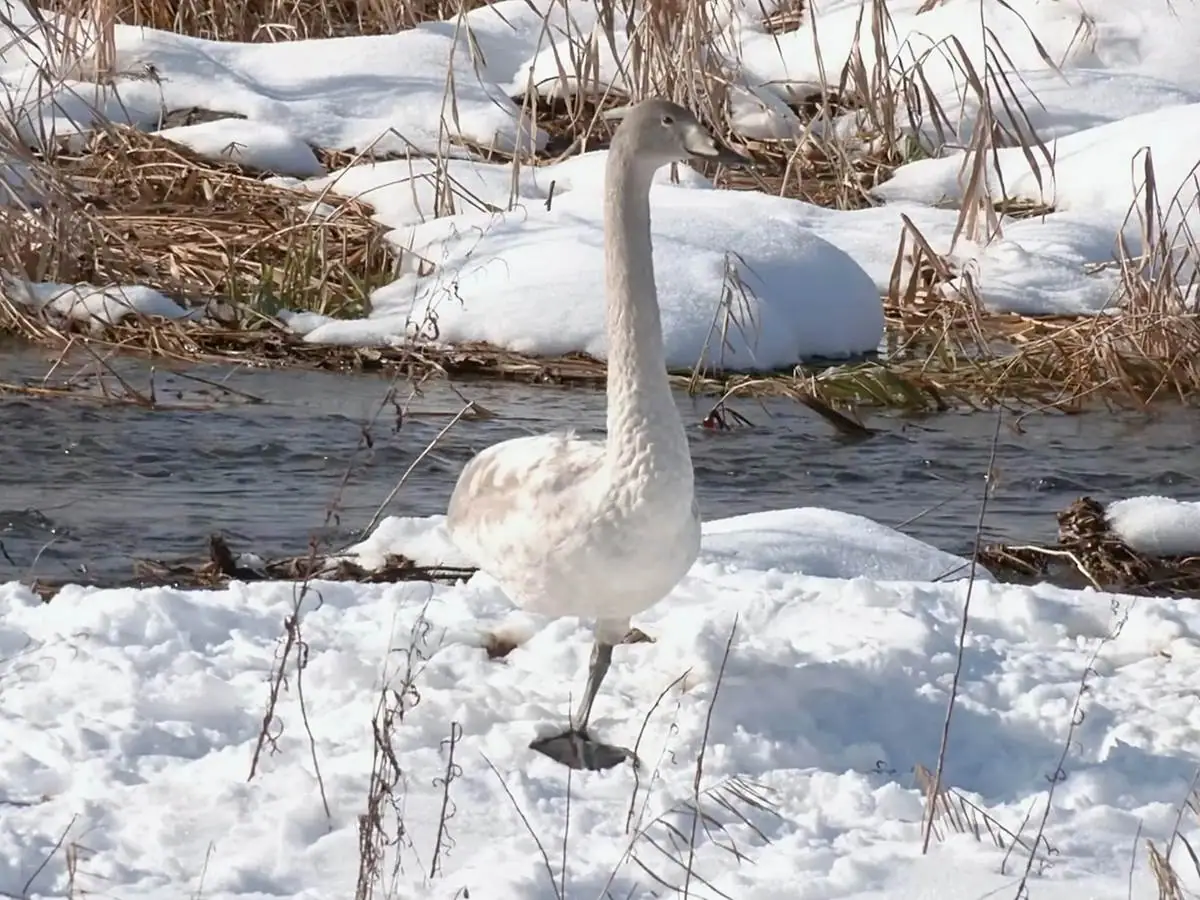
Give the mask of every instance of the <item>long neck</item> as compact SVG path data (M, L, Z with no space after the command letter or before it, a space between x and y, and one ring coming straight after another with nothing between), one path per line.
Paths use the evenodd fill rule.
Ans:
M612 148L607 163L605 199L607 327L608 348L607 395L608 463L613 474L634 476L649 469L660 474L671 470L691 484L691 461L683 425L672 396L666 370L661 320L656 291L651 244L649 195L653 172L628 157L622 144Z

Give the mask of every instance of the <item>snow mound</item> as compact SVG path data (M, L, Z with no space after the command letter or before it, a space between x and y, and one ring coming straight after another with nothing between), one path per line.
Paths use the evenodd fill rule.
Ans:
M1139 552L1157 556L1182 556L1200 554L1200 502L1178 500L1161 496L1139 496L1116 501L1108 505L1105 510L1110 528L1128 545Z
M752 558L754 566L829 578L867 578L879 581L937 581L964 578L970 574L970 561L943 551L865 517L822 508L796 508L747 514L705 523L703 548L710 559L724 558L733 566L739 559ZM976 579L991 579L991 574L977 565Z
M740 559L752 559L754 567L829 578L869 578L881 581L934 581L967 576L969 562L865 517L822 508L808 507L758 512L704 522L702 548L707 559L725 561L736 568ZM423 517L386 517L366 539L343 552L368 570L381 567L388 555L403 555L422 565L469 566L476 565L453 545L444 527L445 516ZM990 574L977 566L977 578L990 579Z
M37 69L30 61L31 51L11 54L0 66L0 75L11 97L26 108L25 126L35 138L40 134L68 134L92 126L98 112L108 119L152 127L166 110L195 108L247 116L248 128L258 124L284 132L293 140L326 148L400 153L452 151L449 136L506 151L545 143L545 132L534 130L505 90L471 62L477 54L466 28L456 34L454 23L436 22L388 35L249 43L211 41L147 28L116 26L117 71L136 73L153 72L155 77L122 80L118 89L81 82L68 82L52 91L37 88ZM493 11L476 18L480 32L491 36L514 30ZM13 20L31 31L12 42L41 39L27 10L16 10ZM447 95L448 75L453 75L454 96Z
M311 177L324 174L324 169L309 146L288 130L275 125L235 118L226 118L196 124L162 129L156 133L161 137L186 146L198 153L218 161L237 163L256 170L300 177Z
M663 173L651 193L655 266L668 366L686 368L702 361L732 369L777 369L814 357L846 357L876 350L883 336L883 310L876 284L850 256L806 227L810 219L806 203L749 192L713 191L701 183L670 185ZM436 219L410 228L407 244L419 258L436 262L436 276L422 276L412 271L374 293L369 319L325 324L307 333L309 341L335 343L378 343L419 332L435 321L438 339L445 342L485 341L514 351L550 355L581 351L603 359L606 354L603 289L604 243L600 174L606 150L572 162L561 194L557 189L550 209L529 203L505 213L473 212ZM392 208L410 209L400 200Z

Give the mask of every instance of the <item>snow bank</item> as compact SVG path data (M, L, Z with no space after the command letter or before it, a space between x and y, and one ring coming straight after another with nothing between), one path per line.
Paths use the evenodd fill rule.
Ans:
M569 897L642 896L654 887L639 864L623 860L632 772L572 774L527 749L529 739L563 725L587 658L591 631L574 619L544 623L502 662L489 661L479 644L510 617L510 604L483 578L454 586L317 584L305 607L304 718L292 683L276 707L278 752L262 755L256 777L247 781L283 620L293 609L293 585L261 582L214 591L65 589L47 606L18 584L0 585L0 766L7 776L0 830L0 892L65 894L70 874L57 844L65 828L89 849L73 885L143 899L203 890L213 900L342 897L353 890L372 759L371 729L382 671L394 674L415 639L418 698L390 739L404 770L405 845L397 895L450 897L463 890L503 900L550 900L556 893L514 802L558 865L571 791L566 860ZM648 766L637 793L651 837L667 845L666 827L652 818L692 793L695 759L705 743L704 787L738 775L763 783L779 817L750 813L771 844L736 825L735 839L754 864L736 865L712 840L699 842L695 872L726 895L751 900L791 897L862 900L923 896L941 900L1012 892L1013 869L990 843L959 835L920 854L921 795L910 769L935 762L956 650L965 583L878 581L861 575L872 566L885 575L917 572L923 550L882 562L898 544L884 531L881 557L815 562L850 578L796 574L789 548L821 530L849 535L853 517L798 509L710 524L701 558L673 595L637 622L657 642L619 648L592 723L597 736L632 747L653 704L638 751ZM1035 893L1046 900L1125 896L1135 835L1163 845L1195 767L1200 734L1193 694L1200 675L1200 600L1138 598L981 582L974 587L971 622L945 779L1012 831L1043 802L1068 729L1080 677L1110 625L1114 601L1131 611L1123 631L1101 649L1044 835L1056 852ZM452 845L429 880L452 723L460 729L450 790ZM431 525L392 520L398 542L433 541ZM633 845L642 863L661 873L671 867L645 838ZM1132 896L1154 896L1152 876L1139 853ZM710 703L735 614L738 624L710 720ZM330 806L326 819L312 753ZM1194 843L1198 826L1185 816L1184 833Z
M157 290L142 285L99 287L83 284L72 285L45 282L10 284L6 296L39 312L48 313L97 326L117 324L129 316L157 316L170 319L191 318L201 314L201 310L187 310Z
M1185 188L1178 201L1185 209L1195 201L1198 189L1191 177L1200 160L1193 149L1200 140L1200 102L1152 111L1082 131L1055 141L1055 167L1044 167L1035 175L1020 148L1004 148L997 152L998 166L988 166L988 183L995 196L1007 195L1052 204L1059 214L1071 213L1070 220L1102 226L1114 239L1130 209L1135 184L1144 182L1144 175L1135 158L1148 147L1152 151L1158 190L1165 205L1181 185ZM916 161L899 169L893 179L878 188L875 193L892 201L933 202L945 199L962 200L958 176L961 157Z
M453 23L432 23L391 35L253 43L209 41L145 28L116 26L117 71L136 73L153 71L154 77L121 80L119 90L73 81L52 92L40 82L28 50L8 55L0 65L0 76L10 96L26 107L31 132L68 134L93 123L96 110L112 120L153 127L164 111L192 108L245 115L250 123L281 129L296 140L328 148L405 152L449 150L441 132L500 150L545 143L545 133L532 128L505 89L494 81L490 70L475 67L467 28L456 35ZM494 10L473 19L471 30L493 46L501 34L517 39L513 28ZM12 20L29 29L33 23L27 10L13 9ZM40 42L35 30L26 37L11 37L8 43ZM519 18L527 29L534 12L527 8ZM447 74L454 76L453 103L447 93Z
M185 145L197 153L219 161L234 162L251 169L300 177L312 177L324 174L325 170L316 157L311 147L288 130L275 125L236 118L225 118L196 124L168 128L155 132L161 137Z
M849 356L875 350L883 336L883 309L876 284L846 253L808 230L807 207L795 201L749 192L714 191L693 172L687 184L669 185L665 171L652 192L655 266L668 365L686 369L702 358L709 364L741 369L780 369L805 358ZM503 213L473 211L427 221L408 230L405 243L413 252L406 275L373 293L369 319L325 324L307 333L310 342L375 343L420 332L448 343L481 340L520 352L550 355L580 350L602 359L606 356L602 203L602 166L607 150L571 162L560 184L555 172L539 173L540 185L556 185L551 209L533 201ZM379 219L398 226L415 213L411 181L368 191L381 199ZM437 263L435 276L415 272L417 258ZM486 196L498 186L482 169L477 179ZM396 199L383 201L383 190L396 191Z
M756 569L774 569L819 577L935 581L967 577L969 562L865 517L822 508L795 508L746 514L703 523L705 556L735 567L746 557ZM476 565L455 547L444 529L444 516L425 517L386 517L365 540L346 549L344 553L366 569L380 568L389 554L403 555L423 565L469 566ZM977 579L990 579L990 573L977 566Z
M936 548L865 517L822 508L799 508L746 514L704 524L704 547L708 558L725 560L730 566L738 566L741 559L751 559L753 567L828 578L868 578L879 581L938 581L965 578L970 574L970 561ZM977 565L976 579L991 579L990 573Z
M1161 496L1138 496L1117 501L1108 505L1105 510L1110 528L1128 545L1139 552L1157 556L1183 556L1200 554L1200 502L1178 500Z
M1200 78L1185 44L1200 31L1200 11L1191 5L1146 4L1135 9L1120 0L1092 0L1083 8L1074 4L1026 2L1006 3L1001 0L946 0L921 13L922 0L889 0L889 49L894 58L900 51L905 67L920 55L925 83L959 125L959 134L968 135L978 104L969 90L965 92L961 67L950 61L950 53L965 54L980 74L987 62L981 19L1003 49L1003 75L1027 114L1044 137L1055 137L1166 106L1200 100ZM783 35L770 34L760 25L755 3L745 3L733 34L747 84L789 96L816 93L823 63L827 79L853 51L860 10L858 0L831 0L820 4L816 33L820 59L810 24ZM867 13L857 48L869 72L877 61ZM1046 65L1031 32L1063 74L1057 74Z

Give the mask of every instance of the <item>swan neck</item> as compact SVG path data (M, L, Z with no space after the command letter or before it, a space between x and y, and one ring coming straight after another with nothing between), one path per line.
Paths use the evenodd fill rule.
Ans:
M612 148L607 165L605 198L607 326L607 419L609 464L618 470L649 468L656 471L676 470L691 486L691 463L686 436L667 376L660 311L657 298L651 242L650 189L655 169L637 163L620 145Z

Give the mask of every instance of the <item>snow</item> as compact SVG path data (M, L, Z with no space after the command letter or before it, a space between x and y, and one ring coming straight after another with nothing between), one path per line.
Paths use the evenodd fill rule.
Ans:
M1013 832L1051 806L1044 837L1055 850L1027 896L1052 900L1156 896L1143 842L1165 847L1176 821L1194 846L1200 821L1178 811L1200 763L1200 598L1161 599L999 584L982 568L969 585L965 561L859 516L806 507L706 522L701 557L674 594L635 623L657 641L620 647L592 720L598 736L637 749L645 763L627 830L633 772L568 773L527 749L528 740L561 727L581 683L591 637L588 623L518 613L484 573L457 585L314 583L302 603L304 708L296 668L289 669L266 751L248 780L284 622L298 603L295 584L238 582L221 591L64 589L49 605L15 582L0 587L0 893L16 896L98 892L130 898L344 898L354 889L373 756L372 719L384 684L410 705L389 736L403 775L394 798L405 816L396 897L555 898L535 835L573 898L661 894L644 866L676 883L682 873L657 851L691 826L683 812L703 750L703 786L740 776L765 785L778 814L750 813L769 843L713 805L753 864L736 865L709 835L696 846L694 894L752 900L876 900L1016 896L1025 854L954 834L920 854L921 795L911 771L935 766L967 593L972 598L944 780ZM594 3L500 0L463 17L384 36L237 44L118 26L120 89L71 80L51 91L36 69L40 36L7 35L0 82L27 138L86 129L98 110L208 154L271 172L313 216L329 215L328 192L364 198L406 256L398 280L375 291L370 317L352 322L284 310L279 318L312 341L392 342L434 322L439 341L485 340L529 353L604 352L601 203L605 151L520 169L468 160L467 144L543 147L547 139L518 102L531 82L545 95L578 89L558 76L596 30ZM945 157L910 161L874 192L882 206L843 212L758 193L719 191L687 165L660 172L652 193L657 274L670 364L770 368L875 349L903 214L977 284L988 307L1026 312L1095 313L1109 306L1117 281L1109 263L1149 147L1163 198L1184 187L1174 217L1194 225L1192 169L1200 133L1200 5L948 0L919 13L923 0L890 0L891 27L917 54L953 37L977 66L985 59L982 20L1005 48L1005 74L1055 159L1037 180L1020 150L999 148L989 187L1054 205L1048 216L1004 222L1003 236L985 245L961 238L951 252L962 154L980 104L937 50L924 71L930 91L956 119ZM761 3L722 0L718 26L734 48L730 84L740 138L793 136L800 124L785 102L810 92L820 70L811 26L777 36L763 30ZM9 285L8 296L79 321L109 323L130 315L197 316L147 286ZM1161 555L1200 553L1200 502L1137 496L1108 506L1111 528L1135 549ZM370 567L399 552L425 564L466 565L436 518L389 520L344 554ZM853 43L858 0L814 3L825 72L835 78ZM388 152L409 157L324 173L312 148ZM229 115L215 122L161 129L164 113L193 106ZM617 61L603 40L591 44L593 71L619 82ZM520 644L502 661L489 661L482 648L497 634ZM5 159L2 176L29 201L22 164ZM1174 860L1187 889L1200 891L1200 877L1180 850ZM730 270L749 290L722 310ZM411 691L397 681L406 659L417 671ZM858 124L852 114L828 126L846 135ZM1048 70L1030 30L1063 71ZM18 6L6 17L27 28L33 19ZM859 43L869 70L874 43Z
M572 774L526 748L529 739L562 726L572 691L580 688L591 630L573 618L536 623L503 662L489 661L480 646L488 634L511 625L511 604L481 575L458 585L316 583L303 603L303 712L293 671L276 711L277 752L265 752L248 780L283 622L296 600L291 583L234 584L219 591L65 589L47 605L16 583L0 586L0 770L6 775L0 828L0 892L47 897L69 890L65 848L77 841L74 888L134 898L171 896L333 898L353 891L372 760L372 722L382 678L398 689L407 649L417 674L403 720L394 724L390 742L405 772L397 793L407 832L395 896L554 898L540 853L514 806L547 848L556 875L565 853L567 897L648 896L657 887L642 865L677 883L683 876L652 845L669 846L668 826L689 833L689 815L670 811L691 796L697 758L704 745L703 788L737 776L764 784L777 814L748 813L770 844L715 807L749 860L741 866L702 833L695 852L695 896L874 900L1011 896L1026 860L955 833L920 855L921 796L910 770L935 764L967 584L932 581L938 554L912 541L905 561L899 536L880 526L858 539L864 549L880 541L879 555L813 551L808 542L851 537L856 518L818 510L785 510L708 523L701 557L676 592L637 623L657 642L620 647L592 720L595 733L612 742L638 746L645 765L633 803L636 837L625 832L634 780L631 769ZM1060 754L1071 742L1044 833L1055 854L1029 895L1054 900L1125 896L1132 862L1134 897L1156 896L1139 836L1164 847L1198 761L1200 726L1194 694L1200 671L1200 600L1135 598L977 581L944 780L1014 832L1032 809L1037 822ZM443 556L441 520L386 520L369 541L373 551ZM457 724L446 839L431 878L453 723ZM1083 719L1068 735L1080 679L1090 666ZM1189 890L1198 887L1181 849L1176 864ZM1197 820L1185 814L1180 828L1190 841L1200 836Z
M978 105L952 55L964 53L981 74L987 57L981 26L986 25L1004 51L1003 74L1042 137L1053 138L1154 109L1200 99L1200 80L1180 39L1197 27L1200 17L1193 4L1147 4L1135 9L1116 0L1095 0L1086 4L948 0L920 13L923 0L890 0L886 6L895 33L888 46L893 55L901 49L906 68L918 56L923 57L922 74L931 94L957 119L959 104L965 104L958 133L968 134ZM750 84L769 85L778 91L802 96L819 88L821 70L811 28L779 35L768 34L751 16L740 21L736 32L744 76ZM827 78L835 81L841 64L853 50L861 7L856 0L827 0L818 5L817 39ZM876 55L868 11L857 47L869 72L876 63ZM1032 33L1063 74L1059 75L1044 64Z
M708 555L736 566L745 551L747 533L755 534L753 554L754 565L759 568L781 567L792 572L827 578L865 577L877 580L936 581L969 577L969 561L938 549L865 517L822 508L797 508L748 514L707 523L704 528ZM977 565L976 579L990 579L990 574Z
M49 282L34 283L14 281L9 277L6 296L37 311L87 324L95 328L116 324L131 316L158 316L169 319L192 318L202 313L198 310L187 310L157 290L141 285L98 287L84 284L68 285Z
M51 90L44 86L29 56L40 62L28 47L0 62L0 79L22 107L33 133L70 133L91 123L97 110L110 119L153 127L166 111L193 108L245 115L249 121L284 130L295 139L326 148L406 152L449 150L446 135L501 149L544 144L545 133L532 129L515 103L486 72L477 72L467 33L455 34L454 23L433 23L391 35L253 43L210 41L147 28L116 26L116 70L143 76L121 81L119 91L71 80ZM475 27L480 34L510 29L493 13ZM31 15L19 6L10 12L14 22L31 29ZM27 37L35 46L45 41L35 30ZM448 75L453 76L453 97L447 94Z
M865 517L822 508L793 508L752 513L708 522L703 526L707 556L736 568L749 534L754 534L753 564L761 570L780 566L792 572L826 578L868 577L879 580L942 580L968 577L969 562ZM345 554L367 570L380 568L389 554L401 554L424 565L475 566L450 540L444 528L444 516L423 517L386 517L365 540L346 549ZM976 569L977 580L992 578L981 566Z
M1139 552L1157 556L1177 556L1200 555L1200 501L1186 501L1160 496L1138 496L1115 501L1105 509L1110 529L1128 545Z
M1056 144L1056 168L1033 174L1019 147L998 150L998 167L988 170L989 183L998 196L1002 183L1009 195L1052 204L1058 212L1052 218L1064 222L1077 221L1102 228L1112 241L1120 233L1131 206L1133 186L1144 181L1140 155L1150 146L1162 202L1167 205L1179 190L1177 202L1185 211L1195 203L1199 187L1194 181L1193 172L1200 160L1191 148L1200 140L1200 102L1157 110L1095 127L1060 139ZM878 195L893 200L920 201L931 197L962 199L956 180L960 159L949 158L915 162L902 168L894 179L877 190ZM1142 252L1136 220L1127 235L1133 242L1133 252ZM1108 177L1096 177L1105 171Z
M849 356L875 350L883 337L883 313L876 284L850 256L807 228L806 207L793 201L754 192L718 193L694 173L678 186L667 183L665 174L651 191L655 267L668 367L689 368L697 364L742 369L783 369L804 358ZM404 275L372 294L372 314L364 320L328 323L307 333L306 340L329 343L370 343L417 334L450 343L481 340L520 352L556 355L580 350L599 358L606 358L601 164L608 151L599 151L565 165L567 178L557 180L555 171L537 173L540 185L556 184L550 209L534 199L507 212L469 211L437 218L409 228L401 242L413 252ZM387 202L376 217L397 229L419 208L410 184L404 197ZM498 183L482 172L475 178L485 197L493 195ZM439 268L435 278L417 272L418 260L433 260ZM380 194L393 188L386 186L367 192Z
M324 174L324 169L309 146L290 131L275 125L235 118L225 118L196 124L167 128L156 132L161 137L184 145L198 153L218 161L238 163L248 168L300 177L312 177Z
M1192 201L1190 136L1200 125L1200 80L1174 34L1200 34L1200 10L1188 7L1135 10L1113 1L1089 4L1086 15L1065 4L1019 4L1016 14L997 1L949 0L922 14L919 0L888 4L899 44L919 53L951 38L977 66L985 60L979 12L1015 67L1007 79L1048 146L1053 165L1042 160L1036 175L1020 148L1002 148L987 180L994 194L1052 203L1055 212L1037 219L1005 220L1002 233L986 244L962 237L951 247L958 216L960 153L908 163L873 193L887 205L855 211L822 210L796 201L713 192L690 175L684 185L655 191L656 258L671 366L686 367L701 359L733 368L779 368L814 356L851 356L877 347L881 318L860 277L827 250L781 258L801 229L843 251L872 279L876 293L887 291L904 214L978 289L987 308L1029 314L1089 314L1109 310L1118 287L1113 248L1134 198L1139 150L1150 147L1164 198L1183 185L1182 208ZM506 167L452 161L446 177L457 200L449 209L434 210L434 178L427 171L416 191L411 177L393 189L370 171L341 173L337 192L367 189L398 245L416 251L436 272L420 276L414 271L376 293L370 319L305 328L308 340L356 343L389 342L434 330L443 342L486 340L515 350L546 355L577 350L603 357L599 192L564 197L560 180L550 212L540 209L559 165L515 174ZM758 4L746 4L725 23L740 64L734 99L741 136L778 137L797 133L798 121L781 101L811 93L820 75L811 29L768 35L758 23ZM595 10L582 2L548 28L555 42L539 49L522 71L543 95L578 91L571 61L587 51L602 79L622 84L616 57L627 48L597 39ZM749 329L736 328L718 359L709 352L727 251L744 256L747 270L777 274L758 285ZM963 97L961 70L935 51L923 70L932 91L955 118L961 143L966 143L979 104ZM860 9L856 2L829 2L819 6L818 39L826 65L849 54ZM1125 229L1132 253L1141 250L1137 227ZM1048 69L1030 32L1062 71ZM866 66L873 65L873 41L861 42ZM763 218L787 221L787 227L758 229ZM851 305L828 299L859 295Z

